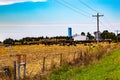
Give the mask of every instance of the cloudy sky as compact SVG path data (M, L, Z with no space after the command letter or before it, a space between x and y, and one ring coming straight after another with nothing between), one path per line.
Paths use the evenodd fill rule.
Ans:
M73 31L73 34L79 34L82 32L90 32L92 35L96 30L96 18L94 17L92 17L92 15L96 15L97 13L98 12L103 15L104 15L104 17L100 17L100 31L107 30L114 32L116 30L120 30L120 4L119 6L120 0L0 0L0 41L2 41L7 38L20 39L24 37L29 37L48 36L67 36L67 29L68 27L72 27Z

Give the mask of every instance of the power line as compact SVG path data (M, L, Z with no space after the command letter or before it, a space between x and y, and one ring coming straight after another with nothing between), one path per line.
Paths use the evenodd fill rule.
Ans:
M81 0L78 0L78 1L87 7L93 11L98 12L98 11L94 9L90 6ZM100 23L104 26L106 25L102 24L101 20Z
M100 20L100 23L103 27L108 28L103 24Z
M81 9L71 4L64 0L62 0L65 4L69 4L68 5L73 7L74 8L81 11L90 15L90 13L88 13L88 12Z
M104 17L106 22L109 26L112 30L111 26L112 28L112 24L111 23L106 16Z
M98 12L98 11L94 9L90 6L81 0L78 0L78 1L93 11ZM105 19L106 23L110 26L112 26L107 19Z
M98 14L98 11L94 9L84 2L81 0L77 0L88 8L92 10L93 11L97 12Z
M110 28L108 29L112 31L111 27L106 24L106 25L101 21L100 20L100 24L107 29ZM108 27L107 28L107 26L108 26Z
M97 17L97 43L99 43L99 17L105 16L103 15L99 15L99 13L96 14L98 15L92 15L93 17Z
M76 7L64 0L62 0L63 2L56 0L55 0L56 2L72 10L72 11L76 11L75 12L84 16L88 18L89 17L91 20L92 18L82 13L79 11L80 9ZM90 9L96 12L97 12L99 11L95 10L85 3L79 0L80 2ZM99 20L97 16L99 16L99 17L103 15L96 15L97 19L98 20L97 23L98 24L97 27L98 25L97 30L99 33ZM89 14L89 13L83 10L80 10L83 12ZM94 18L95 16L95 15L93 16ZM100 21L100 23L101 23L101 22ZM98 33L98 35L99 35L99 34Z
M89 14L91 14L81 9L76 7L69 3L64 0L62 0L64 3L72 7L77 10L80 10L85 13ZM98 11L94 9L90 6L84 2L80 0L77 0L88 8L92 10L93 11L98 12ZM106 27L101 21L100 22L104 27ZM108 21L108 25L111 26L111 25ZM91 18L90 16L89 18ZM107 23L107 20L106 21ZM99 28L99 27L98 26L98 28ZM98 29L98 31L99 31L99 30Z
M81 0L78 0L78 1L87 7L93 11L98 12L98 11L94 9L90 6ZM103 24L100 22L103 26L105 24ZM107 21L107 20L106 19L106 21ZM111 26L111 25L110 24L110 26Z
M75 12L84 16L88 18L92 18L88 16L75 9L70 6L67 5L57 0L53 0L60 4L66 7Z

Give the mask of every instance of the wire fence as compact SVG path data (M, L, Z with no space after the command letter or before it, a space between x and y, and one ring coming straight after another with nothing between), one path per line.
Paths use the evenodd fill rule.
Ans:
M8 55L1 55L0 62L4 64L0 64L0 79L3 80L18 80L23 79L25 78L30 79L31 76L31 78L35 78L39 75L42 76L40 75L45 75L50 72L51 72L52 69L58 68L62 66L63 65L87 65L93 61L95 60L99 60L103 55L109 55L110 51L114 50L120 46L117 44L112 45L108 44L104 46L101 45L97 46L90 46L92 45L82 48L74 49L74 52L72 48L68 49L69 51L66 53L63 52L59 53L47 53L47 51L44 53L48 55L41 56L39 55L31 57L29 57L33 55L29 54L26 54L27 58L25 59L27 59L26 64L26 70L25 74L23 74L24 72L24 67L20 67L20 73L19 75L18 68L18 64L13 61L15 61L18 59L13 59L13 57L11 57ZM6 56L8 57L6 60ZM48 52L50 52L49 49Z

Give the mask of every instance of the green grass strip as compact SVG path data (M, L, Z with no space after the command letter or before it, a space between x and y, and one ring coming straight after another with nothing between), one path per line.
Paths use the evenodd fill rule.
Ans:
M52 74L45 80L120 80L120 49L117 50L112 52L111 53L109 56L103 56L101 60L96 62L95 64L90 65L86 67L84 66L76 67L64 66L60 68L53 70Z

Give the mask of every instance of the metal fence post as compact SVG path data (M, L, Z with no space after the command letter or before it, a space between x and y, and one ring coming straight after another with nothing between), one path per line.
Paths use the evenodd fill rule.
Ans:
M24 79L26 76L26 62L24 65L24 69L23 73L24 75Z
M16 80L16 61L14 61L14 80Z
M42 72L44 72L45 68L45 57L43 57L43 61Z
M20 80L20 64L18 64L18 80Z

